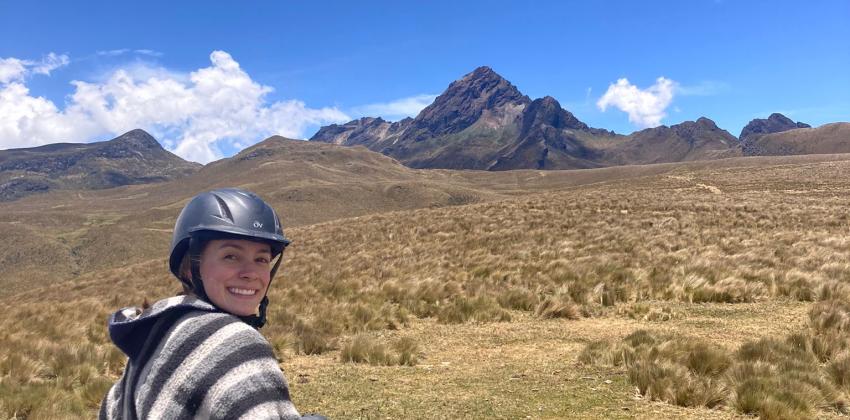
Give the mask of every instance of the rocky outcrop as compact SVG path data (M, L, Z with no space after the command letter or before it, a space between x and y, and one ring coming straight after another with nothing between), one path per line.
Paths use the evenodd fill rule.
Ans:
M773 113L766 119L752 119L743 129L739 136L740 141L744 141L748 138L761 135L780 132L798 128L812 128L809 124L794 121L779 113Z
M811 126L805 123L793 121L780 113L773 113L766 119L753 119L743 128L739 138L741 142L743 154L749 156L758 156L775 153L775 151L770 151L762 147L762 142L758 140L767 134L778 133L801 128L810 128Z
M341 125L333 124L329 126L322 127L310 140L336 144L353 146L356 145L363 145L368 146L375 142L376 139L382 139L402 131L407 128L412 120L411 118L406 118L400 121L391 123L380 118L365 117Z
M517 141L498 151L493 164L486 169L493 170L528 169L579 168L589 168L601 166L594 161L599 157L593 150L585 146L577 136L576 131L587 132L591 129L569 112L563 109L557 101L550 96L532 101L522 114L522 122Z

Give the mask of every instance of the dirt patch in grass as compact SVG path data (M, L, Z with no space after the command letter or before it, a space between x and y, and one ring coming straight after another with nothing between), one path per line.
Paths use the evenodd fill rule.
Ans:
M687 408L651 401L641 397L629 382L626 369L583 365L576 360L587 343L596 340L618 340L639 329L654 328L669 334L696 336L733 348L754 337L752 331L761 331L756 337L784 334L788 322L798 324L805 320L808 304L789 301L757 305L681 304L675 309L682 313L681 318L663 322L638 321L617 316L575 320L541 320L517 310L513 322L453 325L440 324L434 320L415 320L403 331L387 334L414 337L421 345L421 357L416 367L380 367L357 364L340 364L334 352L317 356L288 355L282 365L291 382L293 396L301 411L320 411L334 418L394 419L415 418L522 418L545 419L576 418L747 418L731 409ZM715 322L693 323L692 318ZM717 323L727 326L722 330L717 330ZM783 314L778 323L775 314Z

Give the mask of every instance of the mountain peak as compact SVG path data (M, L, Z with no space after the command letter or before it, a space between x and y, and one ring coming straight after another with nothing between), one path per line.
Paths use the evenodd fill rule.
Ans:
M125 145L135 149L163 149L159 142L155 138L145 131L141 129L134 129L121 135L110 141L111 143Z
M480 66L464 76L461 80L472 79L482 80L483 79L504 79L488 66Z
M413 129L406 135L415 140L444 135L462 131L477 121L485 111L500 113L506 107L527 105L532 101L520 92L515 86L487 66L482 66L451 83L447 89L435 99L433 103L424 109L420 113L412 123Z
M780 113L772 113L767 119L768 121L785 124L795 124L792 120Z
M509 102L527 103L531 101L517 89L514 85L487 66L481 66L449 85L445 92L436 99L433 105L438 104L441 100L446 101L453 99L469 100L483 102L482 105L488 109Z
M673 125L669 128L681 136L685 136L687 137L697 135L708 132L716 131L726 133L725 130L720 129L713 120L706 117L701 117L694 121L685 121L681 123ZM734 139L734 136L728 135L733 139Z
M547 95L540 99L544 104L549 105L556 105L560 106L559 102L554 98L551 96Z
M718 128L715 122L712 120L706 117L701 117L696 120L696 123L704 127L712 129L717 128Z
M789 118L780 113L773 113L766 119L753 119L743 128L739 138L742 141L748 138L752 138L767 134L785 131L798 128L810 128L811 126L805 123L799 122L795 122Z
M524 113L523 124L521 132L528 133L533 127L544 126L550 126L556 129L571 129L586 130L590 128L587 125L580 121L571 113L563 109L555 98L548 95L542 98L536 99L527 106Z

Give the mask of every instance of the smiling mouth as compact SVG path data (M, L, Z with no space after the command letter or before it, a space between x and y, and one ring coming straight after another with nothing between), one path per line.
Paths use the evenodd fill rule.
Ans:
M230 287L226 289L230 292L230 293L241 296L252 296L256 294L258 290L252 289L246 289L240 288Z

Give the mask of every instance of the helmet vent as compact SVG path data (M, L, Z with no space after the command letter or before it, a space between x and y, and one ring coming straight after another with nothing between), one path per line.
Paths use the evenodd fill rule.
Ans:
M227 221L231 223L235 223L233 217L229 208L223 199L217 195L213 194L218 204L220 212L220 218Z

